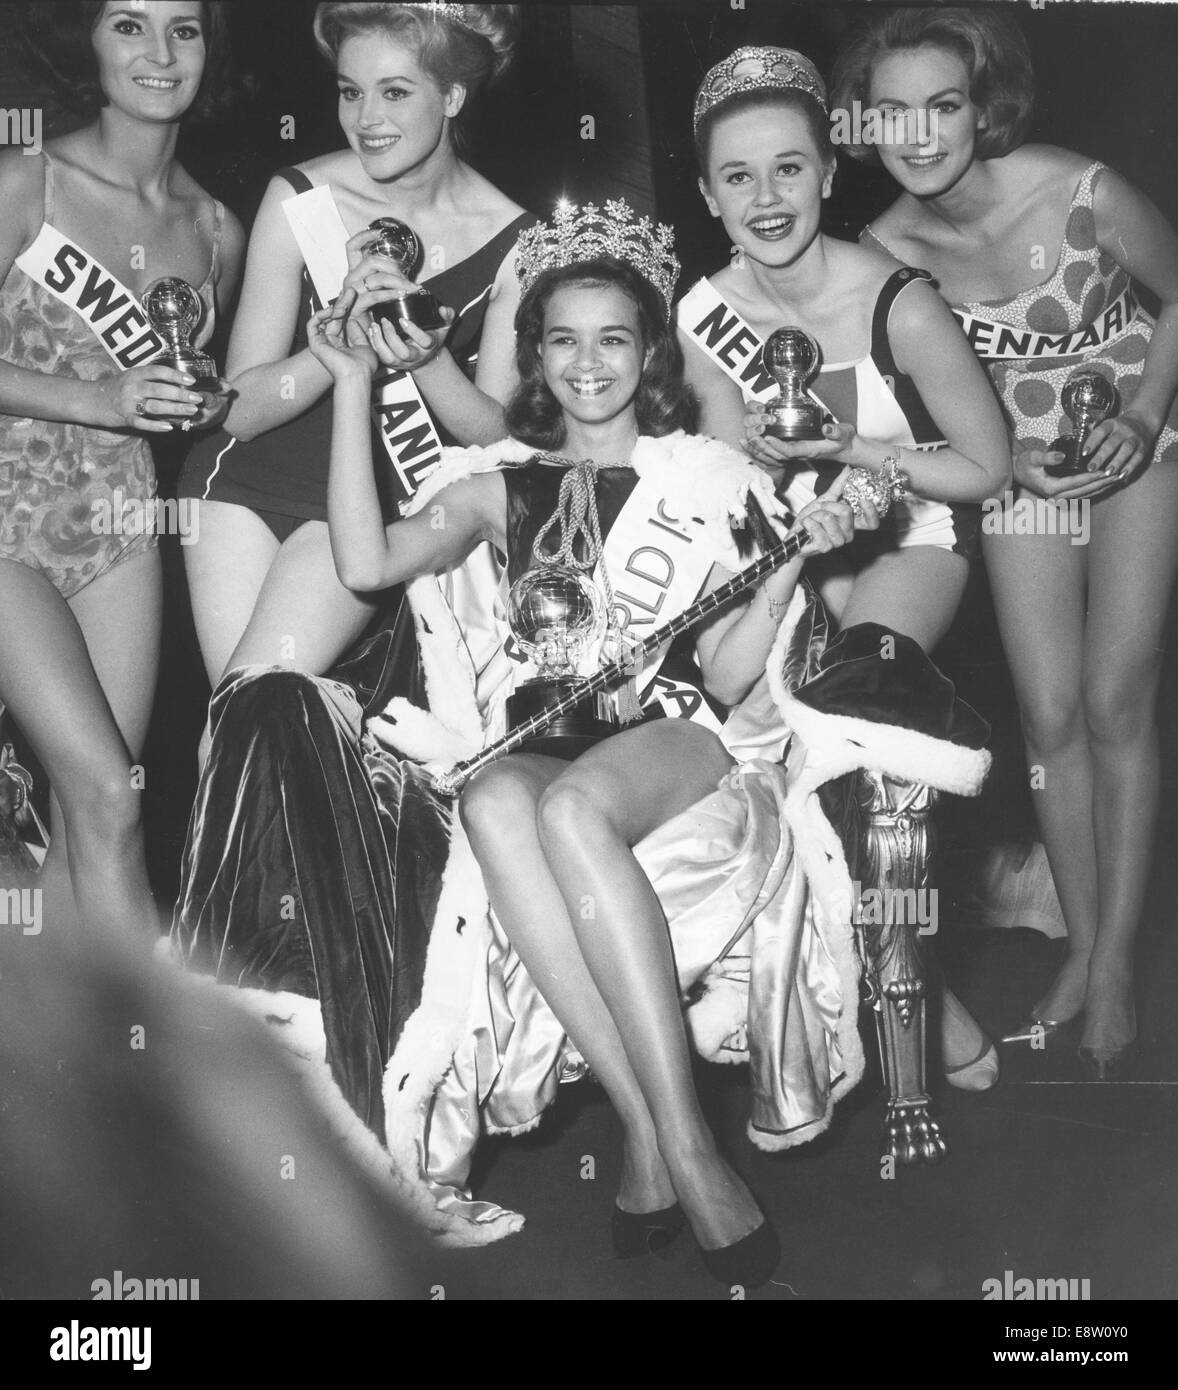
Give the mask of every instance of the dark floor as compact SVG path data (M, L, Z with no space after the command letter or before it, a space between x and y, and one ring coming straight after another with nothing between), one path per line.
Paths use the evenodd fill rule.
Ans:
M786 1249L777 1282L751 1298L980 1300L984 1279L1003 1276L1090 1279L1092 1299L1170 1299L1178 1296L1178 1192L1174 1180L1178 1112L1178 936L1173 929L1175 878L1168 847L1174 843L1178 723L1171 714L1178 685L1177 640L1170 643L1163 696L1166 784L1158 861L1141 942L1139 1019L1144 1052L1136 1080L1101 1086L1080 1078L1073 1036L1041 1053L1005 1047L1000 1086L981 1096L939 1087L935 1102L951 1151L944 1164L881 1177L880 1128L883 1106L877 1073L840 1105L831 1132L807 1148L777 1157L759 1152L744 1138L745 1082L743 1070L700 1065L700 1086L722 1144L773 1217ZM485 1296L530 1299L690 1299L728 1296L706 1277L687 1238L663 1258L616 1262L608 1246L608 1217L617 1181L619 1136L607 1103L591 1082L565 1088L559 1105L534 1135L485 1143L476 1177L478 1193L527 1214L523 1234L455 1259L455 1275ZM189 804L195 789L194 752L207 696L184 599L178 546L167 551L169 608L160 694L147 762L152 876L162 899L174 893ZM975 586L961 622L938 656L994 727L995 771L980 802L945 807L945 863L960 866L975 843L1027 832L1031 818L1009 685L981 586ZM960 928L944 910L937 945L949 979L988 1031L996 1037L1021 1020L1052 974L1063 947L1031 931L984 932ZM593 1158L594 1177L584 1179L585 1158Z

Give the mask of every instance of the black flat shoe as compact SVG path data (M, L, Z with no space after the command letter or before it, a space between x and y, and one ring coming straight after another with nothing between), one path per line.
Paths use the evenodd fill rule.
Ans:
M1087 1079L1096 1082L1112 1082L1126 1079L1132 1070L1137 1058L1137 1040L1133 1039L1122 1047L1107 1049L1079 1046L1077 1053L1083 1071Z
M776 1269L781 1257L780 1241L770 1222L766 1219L750 1233L733 1244L712 1250L700 1249L704 1265L711 1276L730 1288L738 1285L745 1288L759 1287L769 1281Z
M677 1202L669 1207L646 1213L629 1213L615 1206L611 1218L611 1234L615 1258L631 1258L661 1251L674 1241L686 1225L686 1216Z

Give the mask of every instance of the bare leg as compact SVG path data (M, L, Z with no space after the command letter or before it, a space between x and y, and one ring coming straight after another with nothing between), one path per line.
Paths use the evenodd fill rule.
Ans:
M490 767L473 780L459 803L462 818L482 870L492 904L530 976L605 1089L622 1122L625 1135L622 1178L617 1205L631 1212L654 1211L672 1204L675 1192L658 1148L654 1124L613 1019L586 966L562 896L539 843L536 816L541 793L570 766L565 761L521 753Z
M0 561L0 698L9 707L45 769L55 793L51 842L42 873L46 921L56 929L77 925L147 935L159 930L144 863L139 791L133 786L131 767L141 748L154 692L159 637L160 568L157 550L116 565L67 603L45 577L18 562Z
M1087 547L1073 544L1067 535L986 535L984 547L1001 634L1018 697L1038 822L1068 928L1068 956L1058 976L1033 1009L1034 1017L1065 1021L1084 1008L1089 961L1097 931L1097 853L1093 819L1093 768L1081 697L1088 560Z
M246 508L228 504L204 503L201 510L201 538L188 552L209 548L186 558L198 629L211 684L216 685L226 671L249 663L276 665L316 675L325 673L361 634L379 606L379 599L362 598L344 587L336 575L326 523L308 520L278 546L269 528ZM202 767L209 753L207 728L198 753Z
M762 1217L749 1191L719 1154L698 1104L666 921L656 895L631 850L643 837L713 789L732 761L715 737L683 720L657 722L603 743L572 765L542 796L539 813L540 841L562 892L583 957L614 1020L654 1122L660 1151L697 1239L706 1250L731 1244L759 1226Z
M1083 1045L1101 1051L1116 1050L1136 1035L1133 994L1133 945L1143 906L1154 845L1160 785L1160 753L1156 719L1156 703L1165 623L1178 560L1174 538L1178 522L1178 476L1172 466L1155 465L1129 486L1093 504L1089 570L1089 612L1084 654L1083 709L1091 750L1099 923L1089 965Z
M880 555L858 573L845 609L839 616L840 628L866 622L878 623L912 638L925 652L931 652L945 635L958 610L968 577L968 563L963 557L936 547L916 546Z
M266 575L248 623L227 664L226 669L253 663L274 664L316 675L327 671L359 636L380 606L380 597L364 598L345 588L336 575L326 522L310 521L299 527L281 546Z
M194 543L182 548L198 642L210 684L216 686L247 626L267 574L279 550L279 542L265 522L246 507L229 503L202 500L199 504L199 536Z
M698 1106L666 923L658 899L630 850L642 837L710 791L732 762L715 736L681 721L667 720L623 734L594 748L552 781L541 797L538 815L539 841L553 879L559 887L573 941L613 1027L609 1032L611 1050L620 1041L623 1056L613 1059L618 1073L624 1057L636 1081L653 1126L660 1154L698 1239L706 1249L729 1245L754 1229L762 1220L750 1193L720 1156ZM518 902L506 905L505 929L535 944L551 932L551 920L535 907L534 883ZM582 993L570 990L562 1018L574 1039L586 1036L596 1021L582 1011ZM627 1135L638 1148L643 1137Z

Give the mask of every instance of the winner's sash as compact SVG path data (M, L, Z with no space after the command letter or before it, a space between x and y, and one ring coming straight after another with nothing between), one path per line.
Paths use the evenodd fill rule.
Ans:
M957 308L951 309L978 357L981 361L1022 361L1072 357L1108 346L1128 330L1138 310L1138 302L1130 286L1108 306L1094 323L1083 329L1056 335L1014 327L1000 321L992 321Z
M614 614L624 635L636 644L655 628L686 609L699 595L716 558L703 520L676 516L661 487L652 480L640 476L609 531L594 577L599 592L604 593L602 566L610 578L615 603ZM661 674L667 651L665 647L635 672L638 698L644 708L657 703L668 717L688 717L718 732L721 725L699 689L688 681ZM517 681L536 672L510 636L505 651L517 669ZM603 657L597 648L585 653L580 674L587 675L596 670Z
M699 596L715 558L706 541L703 522L674 515L660 488L652 480L640 477L606 537L603 562L614 592L615 614L624 633L639 642L650 630L686 609ZM688 717L717 732L722 726L695 685L659 674L668 649L664 648L637 673L637 692L643 707L657 702L668 717Z
M114 363L122 370L152 361L164 347L164 341L151 325L136 296L86 251L46 222L31 245L14 262L24 273L82 318Z
M443 445L432 418L410 372L384 369L375 377L372 407L380 436L402 495L396 499L402 513L425 477L438 465ZM317 186L283 201L283 207L321 304L326 305L338 295L348 269L345 244L349 237L329 187Z

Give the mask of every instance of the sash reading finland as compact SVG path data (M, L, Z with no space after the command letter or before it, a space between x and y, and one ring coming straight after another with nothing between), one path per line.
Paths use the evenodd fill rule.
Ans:
M403 494L398 500L402 513L424 477L438 464L443 446L431 416L410 372L385 368L375 379L372 409L379 426L379 434ZM283 207L321 304L326 305L338 295L348 269L346 250L347 232L329 186L317 186L283 201Z
M151 362L163 349L164 341L149 322L136 296L91 255L46 222L29 248L15 259L16 266L83 319L112 360L121 370Z

